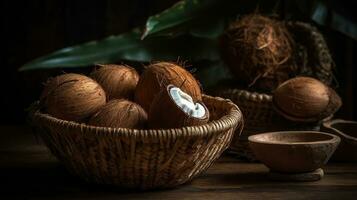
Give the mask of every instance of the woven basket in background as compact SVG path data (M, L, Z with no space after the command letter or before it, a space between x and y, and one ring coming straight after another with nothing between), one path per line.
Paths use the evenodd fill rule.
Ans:
M210 112L211 121L204 125L165 130L143 130L119 128L96 127L58 119L46 114L37 111L32 114L32 122L51 151L66 167L71 172L90 182L116 185L121 187L147 189L173 187L185 183L204 171L216 160L229 145L237 128L236 134L240 135L243 125L243 119L239 108L229 100L204 96L203 100Z
M230 147L230 152L236 154L238 157L252 161L255 161L255 158L248 146L248 142L247 138L251 135L263 132L285 130L319 130L320 124L323 122L309 123L297 123L289 121L283 118L274 111L272 104L272 95L233 88L228 86L215 91L214 93L219 96L230 99L241 109L245 118L245 127L240 138L234 138ZM300 75L315 77L327 85L331 85L333 78L333 74L332 72L334 64L323 36L319 33L317 29L309 24L301 22L287 22L287 26L290 33L291 33L296 44L296 50L294 53L294 58L297 64L302 67Z

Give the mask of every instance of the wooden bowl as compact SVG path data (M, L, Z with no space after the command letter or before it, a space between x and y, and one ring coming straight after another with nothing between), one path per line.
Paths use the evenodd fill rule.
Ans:
M282 131L278 132L270 132L251 136L248 138L251 149L257 158L273 171L287 173L301 173L314 171L326 164L340 142L340 138L338 136L331 134L313 131Z
M336 120L327 121L323 123L321 129L325 132L326 132L339 136L341 139L341 143L334 154L333 155L331 159L335 161L348 162L357 162L357 122L355 121L350 121L339 119L334 119Z

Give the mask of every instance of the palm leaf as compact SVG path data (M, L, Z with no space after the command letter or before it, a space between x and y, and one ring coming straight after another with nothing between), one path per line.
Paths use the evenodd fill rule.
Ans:
M140 39L141 33L139 30L135 30L121 35L108 37L108 38L98 41L93 41L83 44L65 48L57 51L50 54L34 60L26 64L19 69L21 71L37 69L65 68L68 67L84 67L92 65L96 63L113 63L122 60L126 60L144 62L149 62L153 60L176 60L177 58L195 61L196 60L219 60L219 54L216 40L200 38L195 38L191 36L183 36L176 38L149 38L145 40Z

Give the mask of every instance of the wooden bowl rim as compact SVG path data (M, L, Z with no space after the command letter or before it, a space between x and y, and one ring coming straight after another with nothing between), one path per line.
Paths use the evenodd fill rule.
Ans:
M274 132L269 132L258 134L253 135L248 137L248 141L251 143L267 144L272 145L292 145L290 146L297 145L309 145L320 144L339 143L340 141L340 137L336 135L324 132L316 131L278 131ZM264 141L257 139L264 135L281 134L300 134L298 133L302 133L304 134L308 133L321 135L328 136L331 138L329 139L321 140L309 142L294 142L274 141Z

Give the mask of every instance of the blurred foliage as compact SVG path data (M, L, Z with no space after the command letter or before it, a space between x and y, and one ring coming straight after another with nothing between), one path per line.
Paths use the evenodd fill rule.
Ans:
M132 31L118 36L112 36L100 41L94 41L79 45L65 48L35 60L21 67L19 71L37 69L63 68L70 67L84 67L99 63L112 63L117 62L120 60L130 60L142 62L149 62L153 60L176 60L179 58L183 58L194 61L199 60L218 60L219 56L217 44L216 40L201 38L194 38L191 36L187 35L173 39L174 38L151 38L144 40L140 40L141 31L137 30Z
M170 8L156 15L149 17L144 27L140 29L139 28L123 34L115 36L111 36L102 40L94 41L79 45L65 48L30 62L21 67L20 70L26 70L73 67L83 67L92 65L96 63L113 63L125 60L144 62L149 62L153 60L176 60L179 58L190 62L201 61L208 61L211 63L206 65L205 69L199 69L198 75L203 81L205 85L212 85L218 80L229 76L219 55L218 38L222 33L229 22L244 14L256 12L272 15L288 20L301 20L306 21L311 20L321 25L332 28L357 40L357 27L355 22L349 17L344 15L339 11L335 11L332 5L335 1L311 0L273 0L269 1L259 0L227 0L223 1L215 0L182 0Z
M313 11L310 16L312 20L319 24L340 32L354 39L355 40L357 40L357 24L356 19L352 16L356 15L345 11L344 9L337 9L340 7L336 7L341 4L335 5L334 6L332 2L326 4L326 1L317 1ZM347 6L353 1L348 1L344 3L344 1L340 2ZM356 9L356 5L350 5L355 7L351 7ZM352 10L351 8L350 11Z
M64 48L47 55L34 60L26 64L19 69L21 71L40 69L75 67L84 67L92 65L96 63L114 63L122 60L126 60L142 62L148 62L152 60L177 60L178 58L192 62L200 60L207 60L216 62L220 61L219 51L217 43L217 39L224 30L229 20L236 17L237 13L242 13L255 8L257 2L253 1L242 0L236 1L232 0L228 0L223 3L216 0L185 0L179 2L170 8L149 18L144 28L138 28L130 32L115 36L111 36L102 40L88 42L83 44ZM235 2L241 2L245 4L244 8Z

